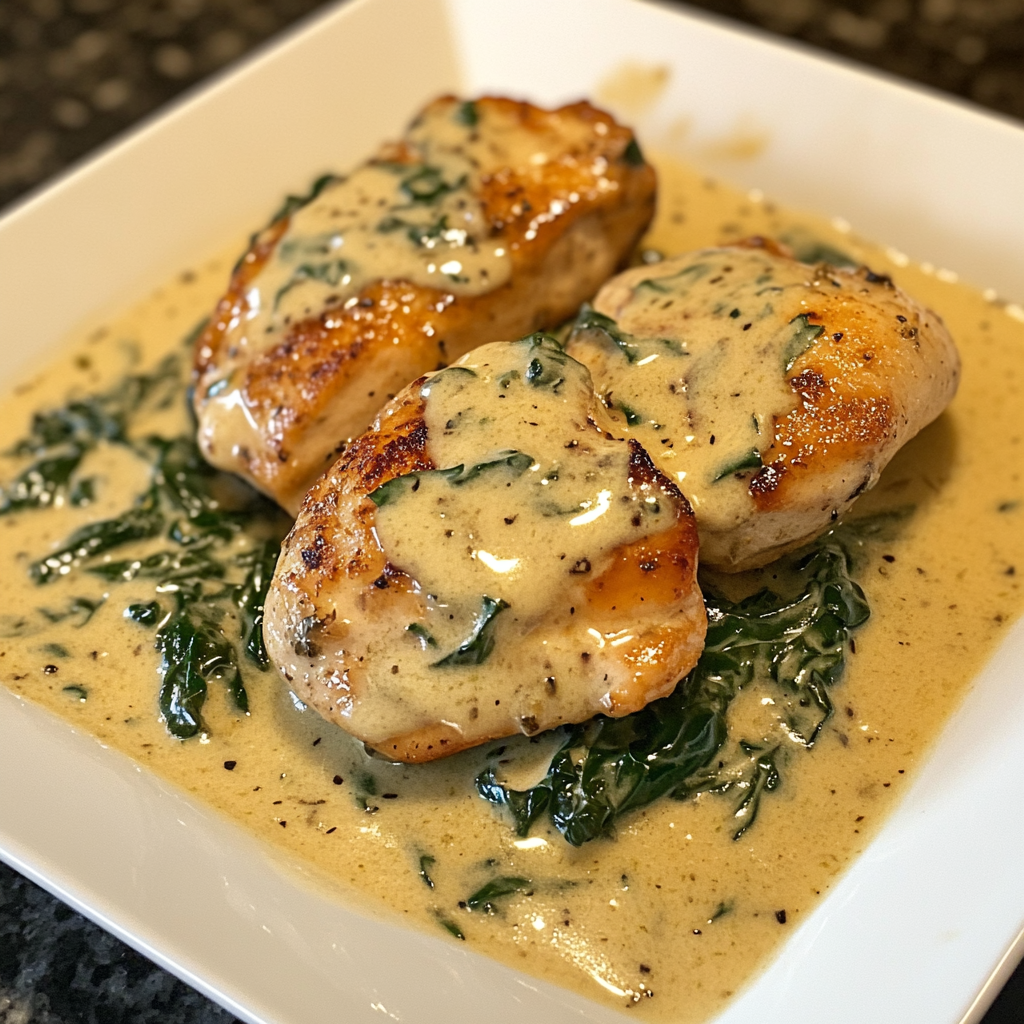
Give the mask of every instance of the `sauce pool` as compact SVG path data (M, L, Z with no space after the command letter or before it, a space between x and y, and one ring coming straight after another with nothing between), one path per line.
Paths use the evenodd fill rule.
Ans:
M81 472L94 479L92 501L0 516L0 561L7 591L0 613L0 678L11 690L46 707L202 799L324 877L324 885L376 899L412 924L462 941L513 966L657 1021L697 1022L711 1016L768 961L875 833L983 663L1024 605L1024 484L1020 472L1023 324L972 289L940 277L817 219L755 200L667 159L659 159L660 212L644 246L671 254L764 233L802 248L822 243L867 263L944 317L964 359L960 391L948 410L900 452L853 512L903 511L896 533L870 542L855 577L866 592L873 617L856 635L844 678L830 691L836 710L812 750L794 753L779 788L764 798L756 824L733 841L734 799L708 792L686 801L661 800L622 820L615 836L572 847L542 822L523 840L473 789L484 753L471 751L435 765L405 766L369 758L356 742L295 701L273 673L242 666L251 713L241 714L223 689L212 683L201 736L183 741L170 737L157 710L158 661L151 633L123 616L126 604L154 600L153 583L141 575L117 583L78 571L41 588L27 569L81 525L123 512L147 486L149 467L125 446L101 445L87 456ZM237 250L168 285L94 337L71 340L65 356L7 398L0 447L7 452L27 431L34 412L64 405L69 395L97 392L174 351L219 296ZM510 740L506 772L521 787L542 775L551 740ZM738 695L729 709L730 732L755 732L766 711L756 685ZM137 432L176 434L189 428L184 399L151 411ZM495 879L528 879L485 908L468 908L467 898ZM14 479L25 461L8 458L0 478ZM715 580L734 589L758 580Z

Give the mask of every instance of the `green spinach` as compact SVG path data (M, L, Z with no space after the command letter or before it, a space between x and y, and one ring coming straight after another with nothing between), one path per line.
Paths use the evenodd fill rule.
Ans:
M788 373L797 360L813 345L816 340L824 331L824 326L810 323L809 314L799 314L790 321L793 331L783 350L783 370Z
M172 355L149 374L129 376L117 387L36 417L29 437L19 443L15 453L39 457L4 494L24 497L33 471L42 479L35 508L51 503L69 484L84 453L102 441L125 445L151 461L150 484L133 505L117 516L85 525L73 533L60 547L29 566L30 576L44 586L80 570L113 583L146 580L173 604L167 612L158 600L128 603L124 614L142 627L156 627L154 642L161 655L158 703L170 734L183 739L204 730L201 714L211 679L224 686L238 711L249 709L240 663L243 656L261 670L269 665L262 635L263 608L287 522L276 507L231 475L215 470L203 458L191 433L175 437L146 436L138 440L131 431L140 413L186 395L186 366ZM75 597L70 612L39 611L53 621L72 615L91 615L101 603ZM162 550L139 550L138 545L163 535L168 544ZM41 473L38 466L63 458L71 468ZM239 552L233 541L242 530L252 535L250 548ZM124 557L110 559L112 551L124 552Z
M432 664L431 668L449 668L483 664L492 652L495 644L494 631L495 620L498 614L510 606L504 600L483 596L481 602L481 610L476 619L471 633L454 651Z
M103 442L134 447L128 435L128 421L146 405L164 405L171 401L181 375L180 357L171 353L149 373L127 375L115 388L87 397L69 400L64 407L35 413L27 436L20 440L7 454L34 459L11 483L0 489L0 515L28 509L45 508L65 498L75 504L86 504L92 500L92 481L75 477L85 456Z
M709 626L705 648L697 665L671 695L621 719L600 716L567 730L542 782L519 792L501 784L492 765L476 778L479 795L510 813L518 834L523 836L544 816L575 847L610 832L621 817L666 795L682 800L699 791L742 789L743 797L735 812L737 839L754 822L761 797L780 785L777 748L764 751L746 745L752 764L752 778L740 779L720 773L719 757L727 738L727 710L740 688L756 679L782 689L794 710L788 725L790 737L811 748L833 709L828 690L842 675L849 636L868 619L869 610L861 588L851 577L851 553L862 540L839 530L826 535L801 557L789 560L800 589L795 597L765 589L735 602L704 587Z

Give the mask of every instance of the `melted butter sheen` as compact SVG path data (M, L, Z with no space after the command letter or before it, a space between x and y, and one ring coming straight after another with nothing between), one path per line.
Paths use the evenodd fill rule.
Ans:
M970 288L941 280L819 220L768 206L662 159L658 219L645 243L672 255L759 233L794 240L801 231L871 265L941 314L959 343L964 365L963 383L949 410L894 457L875 489L858 501L858 513L914 506L897 539L873 547L858 574L873 610L843 679L831 692L838 711L811 752L796 751L778 790L764 798L755 826L733 843L730 800L708 793L690 802L662 801L626 821L615 838L574 849L542 825L521 842L471 788L483 752L411 768L369 759L349 737L297 706L270 675L248 672L251 717L239 716L215 685L207 703L208 743L170 739L158 718L153 634L122 618L126 603L153 599L151 582L111 583L76 573L41 590L29 581L25 565L85 523L127 508L140 488L140 466L135 459L98 457L84 472L97 477L95 504L19 514L0 519L0 567L6 587L0 613L0 678L10 687L204 800L321 879L325 887L445 937L447 920L473 948L649 1020L688 1022L708 1018L763 965L870 840L989 653L1022 609L1024 487L1017 472L1024 326ZM176 346L216 299L238 242L232 239L222 259L161 291L92 340L73 339L68 355L7 399L0 427L0 450L9 451L34 412L114 382L125 372L123 341L136 338L148 363ZM750 741L784 724L754 687L730 708L730 726ZM529 877L534 887L503 899L494 917L458 905L495 876ZM539 744L522 739L505 744L503 772L525 787ZM64 610L75 597L97 598L110 595L86 625L71 617L55 624L34 609ZM0 478L9 480L23 465L5 457ZM419 874L427 855L431 889Z

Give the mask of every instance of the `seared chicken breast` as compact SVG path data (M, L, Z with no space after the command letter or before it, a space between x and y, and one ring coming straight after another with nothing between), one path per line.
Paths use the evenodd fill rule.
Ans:
M238 473L294 513L307 489L388 400L413 378L446 364L481 342L557 325L569 317L626 258L653 215L655 180L630 131L584 101L551 111L493 96L468 103L447 96L428 104L402 139L344 178L322 178L307 198L291 200L271 224L254 238L195 348L198 442L210 463Z
M893 454L942 411L957 391L959 354L941 319L897 288L889 278L867 270L803 264L778 245L757 238L743 244L699 251L625 272L604 285L592 308L583 309L566 349L589 368L620 435L637 439L650 453L657 467L687 495L697 517L702 563L730 572L763 565L819 534L848 509L858 495L874 485Z
M639 442L609 433L587 370L542 334L513 343L488 343L446 369L421 377L401 392L308 493L280 559L266 605L264 632L270 657L302 701L391 759L411 762L432 760L499 736L529 734L601 714L621 717L668 693L696 662L704 644L705 610L696 580L697 536L691 509L675 485L656 469Z

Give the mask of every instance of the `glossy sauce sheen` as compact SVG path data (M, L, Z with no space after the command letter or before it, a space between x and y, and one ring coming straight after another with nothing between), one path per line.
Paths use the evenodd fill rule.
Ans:
M456 692L501 689L488 680L492 675L559 680L558 690L571 691L569 677L582 674L576 636L565 636L567 651L545 643L525 657L517 634L534 629L546 616L563 612L552 601L575 596L562 593L565 575L598 576L610 565L614 549L673 527L676 510L628 491L630 451L625 444L606 441L586 419L592 399L589 373L571 359L556 366L562 384L535 386L524 378L528 368L520 353L525 346L492 345L477 349L450 369L428 380L422 389L431 458L438 466L471 468L486 460L504 459L504 464L456 487L436 473L418 476L419 486L376 510L376 531L389 560L417 581L426 599L423 626L436 643L394 644L403 689L443 689L453 702L446 717L460 719L462 702ZM479 614L482 595L508 605L495 619L493 654L471 670L440 672L431 666L465 640ZM530 703L552 698L539 685L535 696L525 698L520 718L544 713ZM397 727L392 719L382 737L404 731L419 723ZM495 699L483 701L482 714L494 714ZM518 456L528 457L525 467L507 465Z
M821 533L875 483L892 454L944 409L956 391L960 359L941 319L895 287L890 278L867 269L831 265L819 255L799 262L773 241L755 237L734 246L705 249L620 274L599 291L593 312L583 311L567 344L568 352L591 368L597 387L620 424L616 431L637 437L663 471L685 490L699 521L702 565L733 571L762 566Z
M476 348L448 368L416 380L383 409L375 423L310 491L284 548L267 601L264 633L270 658L304 701L384 754L406 762L430 760L493 739L587 720L599 712L620 717L667 693L694 664L704 643L705 612L695 577L697 541L692 512L674 485L656 471L640 445L609 433L586 367L567 357L553 338L538 334Z
M400 141L389 143L345 179L321 178L306 196L291 196L268 226L253 237L196 345L198 441L210 463L240 474L294 514L307 490L349 441L365 430L383 403L420 374L447 364L477 345L556 326L627 259L654 212L655 173L643 159L630 131L584 101L551 111L496 96L463 103L449 95L428 103Z
M618 327L627 334L630 351L616 360L622 365L608 401L684 490L700 518L716 528L732 525L747 514L746 482L730 471L754 450L766 447L771 423L796 407L796 396L787 381L785 351L793 333L789 318L778 315L779 294L800 289L806 280L806 268L798 264L779 264L768 253L756 249L696 252L670 271L653 265L620 315ZM685 308L685 321L666 331L664 309L668 303ZM594 331L577 331L574 348L583 346ZM669 427L688 426L686 434ZM744 333L740 321L752 324Z
M326 184L318 196L291 216L286 232L247 290L246 320L236 342L240 349L264 350L276 344L290 325L340 304L374 280L390 278L470 296L502 286L509 278L512 265L503 240L489 239L481 205L470 185L477 163L475 150L484 145L475 131L446 108L432 109L409 132L409 141L423 158L422 166L379 161L360 166L348 176Z
M652 1020L698 1021L716 1011L788 937L878 827L985 658L1021 610L1020 572L1024 564L1024 484L1020 473L1023 325L997 304L808 217L784 213L663 160L659 217L647 243L670 254L763 233L797 241L808 233L865 261L942 315L958 343L965 367L961 387L949 411L898 454L856 511L914 507L897 538L874 546L859 573L873 616L858 634L846 677L831 691L837 711L811 752L796 751L782 787L764 801L756 824L735 843L729 825L733 803L710 793L688 802L660 801L628 819L615 837L574 849L542 825L522 841L471 790L483 756L471 752L427 766L395 766L366 758L347 736L297 706L272 674L249 673L251 717L238 716L214 686L205 713L210 733L201 742L170 740L157 716L153 636L121 617L127 601L152 599L144 579L112 586L82 574L40 590L26 577L25 566L84 522L121 510L145 485L145 466L123 451L100 451L89 471L100 477L95 505L3 517L4 633L28 617L36 625L0 642L0 670L4 683L198 795L290 857L323 874L325 884L367 895L402 919L442 936L456 929L474 949ZM98 337L73 346L68 357L11 396L4 417L3 449L22 435L33 410L63 403L70 385L83 392L117 380L126 368L125 340L139 340L148 363L175 346L217 295L228 257L167 288ZM730 726L749 737L781 727L753 688L730 707ZM494 916L458 905L495 876L527 877L533 887L503 900ZM53 623L24 609L64 607L73 595L99 595L111 595L86 626ZM539 767L547 741L510 743L504 770L520 784Z

